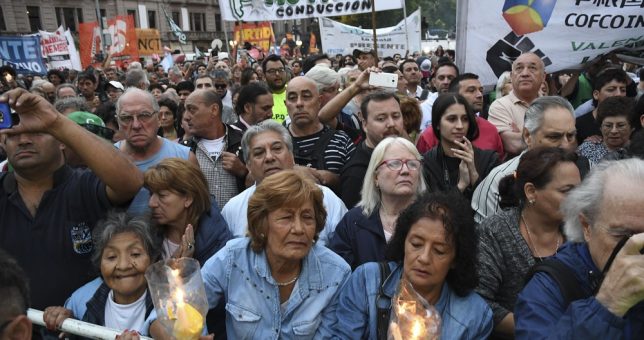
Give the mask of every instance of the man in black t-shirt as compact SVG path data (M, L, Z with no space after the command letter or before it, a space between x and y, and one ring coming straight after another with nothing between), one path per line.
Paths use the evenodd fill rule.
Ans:
M299 165L307 167L318 183L329 187L336 190L339 183L339 174L341 169L351 157L355 147L351 140L344 132L332 129L322 124L318 117L320 106L320 96L315 81L305 77L296 77L288 83L286 95L286 106L291 122L287 129L293 138L295 162Z

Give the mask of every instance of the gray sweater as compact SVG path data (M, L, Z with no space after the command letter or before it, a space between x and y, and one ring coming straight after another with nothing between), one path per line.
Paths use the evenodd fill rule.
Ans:
M478 228L478 232L480 240L478 246L478 266L479 282L476 292L482 296L489 304L493 312L493 318L495 326L509 313L513 311L515 302L518 294L523 287L525 276L536 262L527 244L520 231L520 210L516 208L502 210L482 221Z

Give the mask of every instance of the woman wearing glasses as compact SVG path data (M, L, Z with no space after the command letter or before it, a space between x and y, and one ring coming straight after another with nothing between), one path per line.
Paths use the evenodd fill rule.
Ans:
M617 151L623 148L629 143L631 135L634 129L631 125L629 115L633 112L634 104L633 98L625 97L608 97L598 105L596 121L600 128L602 136L601 140L595 141L589 138L578 147L578 154L588 158L591 167L599 163L610 151Z
M499 162L498 156L495 151L483 150L477 148L472 145L472 141L478 137L479 132L474 113L466 99L458 94L443 94L438 97L434 103L432 110L432 126L435 136L439 137L439 144L427 152L423 157L425 181L432 191L445 191L457 189L467 198L471 198L475 188Z
M335 233L328 246L347 261L353 269L364 263L369 262L383 261L386 244L393 234L396 220L400 212L412 203L420 193L425 192L426 186L421 171L421 157L413 144L404 138L398 137L388 137L379 143L373 151L365 176L361 193L361 200L356 207L347 212L336 228Z

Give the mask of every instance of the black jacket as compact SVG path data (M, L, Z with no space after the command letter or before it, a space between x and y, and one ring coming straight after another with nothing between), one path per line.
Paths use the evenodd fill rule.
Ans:
M336 227L334 236L329 242L328 247L343 258L351 266L353 270L360 265L369 262L385 261L384 253L386 245L386 241L381 220L380 219L378 206L370 216L365 216L361 207L355 207L348 211Z
M373 149L369 148L363 140L357 147L351 158L342 169L340 174L341 186L341 190L340 197L348 209L350 209L356 205L361 199L361 190L364 178L370 159Z

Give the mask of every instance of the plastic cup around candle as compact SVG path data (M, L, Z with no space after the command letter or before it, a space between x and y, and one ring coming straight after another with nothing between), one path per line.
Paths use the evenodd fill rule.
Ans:
M145 275L159 321L174 338L180 340L197 340L202 332L208 307L205 291L198 261L191 258L180 258L157 262L148 268Z

